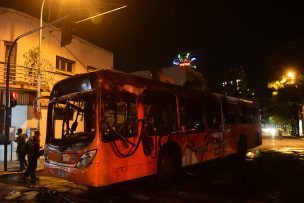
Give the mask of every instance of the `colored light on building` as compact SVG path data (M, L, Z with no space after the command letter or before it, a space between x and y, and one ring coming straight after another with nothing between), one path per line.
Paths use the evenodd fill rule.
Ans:
M196 69L196 65L194 64L196 60L196 57L193 56L189 53L187 53L183 55L182 54L178 54L176 58L173 61L173 65L176 65L182 67L190 67Z

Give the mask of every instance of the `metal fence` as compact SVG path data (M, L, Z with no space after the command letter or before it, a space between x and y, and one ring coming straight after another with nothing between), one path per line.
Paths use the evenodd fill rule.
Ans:
M32 88L37 88L38 72L38 68L36 67L28 67L12 64L11 63L10 70L10 84L17 84L24 85L34 87ZM49 91L51 86L53 85L54 81L55 72L51 70L44 70L42 67L41 72L41 89L47 91ZM7 65L4 63L0 63L0 84L5 84L6 79L6 75Z

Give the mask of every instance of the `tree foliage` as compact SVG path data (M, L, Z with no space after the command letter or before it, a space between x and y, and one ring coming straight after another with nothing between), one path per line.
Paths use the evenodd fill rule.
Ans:
M273 95L266 104L264 108L264 113L266 117L275 117L278 124L282 125L283 124L287 124L291 126L293 134L298 135L299 133L298 121L302 116L301 114L304 101L304 83L303 76L301 75L293 79L289 79L283 76L279 80L270 82L267 87L273 90Z
M31 85L35 85L36 86L38 82L38 76L39 56L39 47L33 47L23 54L24 60L24 65L27 71L25 73L25 81L29 82ZM45 59L42 54L41 57L40 73L41 77L41 89L48 92L53 84L54 72L53 67L51 63L48 59Z

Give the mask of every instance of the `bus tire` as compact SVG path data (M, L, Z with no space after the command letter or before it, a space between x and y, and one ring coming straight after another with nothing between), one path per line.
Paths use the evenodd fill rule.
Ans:
M242 135L239 140L238 146L238 150L237 157L239 160L244 160L246 159L247 149L247 140L245 136L243 135Z
M178 175L181 170L181 165L182 167L181 160L181 154L177 144L168 144L166 145L162 148L158 157L158 162L157 171L158 179L162 181L171 180Z

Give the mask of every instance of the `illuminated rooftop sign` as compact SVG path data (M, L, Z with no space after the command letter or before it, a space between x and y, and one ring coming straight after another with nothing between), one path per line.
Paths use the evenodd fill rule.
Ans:
M196 58L192 55L189 53L185 53L187 54L178 54L178 55L173 61L173 65L176 65L182 67L190 67L196 69L196 65L194 64L196 60Z

